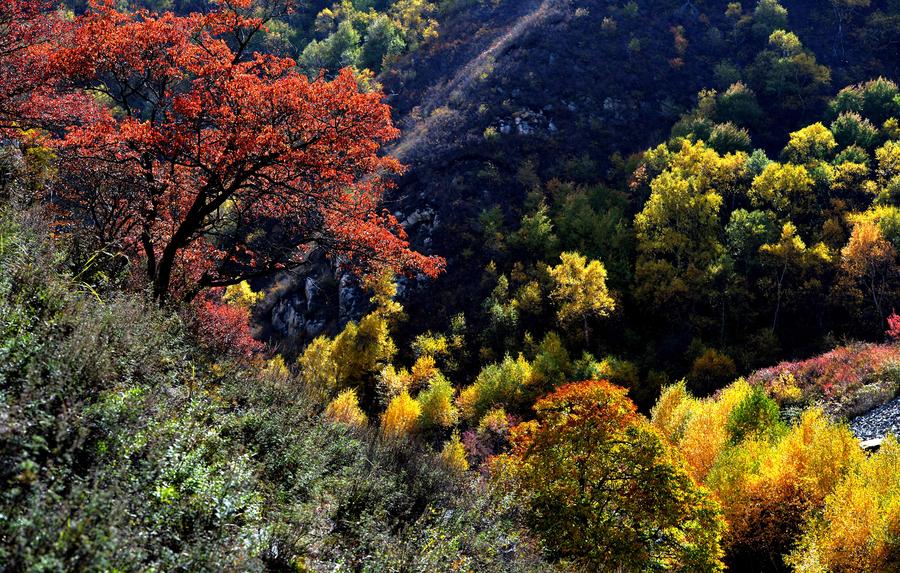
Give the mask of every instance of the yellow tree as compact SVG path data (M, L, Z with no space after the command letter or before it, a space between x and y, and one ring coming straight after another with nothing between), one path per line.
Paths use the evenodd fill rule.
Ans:
M349 426L361 428L366 426L367 422L367 417L360 407L357 394L354 389L347 389L341 393L333 400L328 405L325 411L325 415L332 420Z
M564 385L534 405L537 419L517 426L511 430L511 453L494 459L494 476L511 479L525 501L528 520L556 557L573 560L585 570L707 572L722 571L720 539L725 527L717 504L711 500L706 490L695 485L680 459L671 451L658 431L636 412L635 406L626 396L626 390L604 381L588 381Z
M589 346L589 319L593 317L607 317L615 308L615 302L610 295L606 284L607 272L602 263L595 260L588 262L585 257L575 252L566 252L561 255L561 263L548 270L555 284L550 296L559 303L558 318L563 323L579 321L583 324L585 344Z
M701 317L698 308L706 305L716 295L712 290L716 278L721 269L719 262L724 249L722 242L723 231L720 214L725 195L736 197L743 193L746 176L746 154L740 153L721 156L701 142L684 141L676 152L661 147L648 153L647 163L663 163L659 172L650 183L651 193L642 210L635 218L638 257L635 268L636 294L639 301L673 324L687 321L698 322Z
M826 247L821 243L809 248L799 236L796 228L791 222L787 222L783 226L780 238L777 242L764 245L760 247L760 253L765 263L775 269L776 301L772 326L773 332L777 327L778 319L782 304L785 280L789 273L800 274L814 270L829 260L830 256Z
M880 450L854 467L827 498L823 512L813 516L807 525L805 535L787 561L797 573L820 573L827 570L836 573L857 573L900 570L900 478L900 446L891 435L883 443Z
M863 285L872 300L878 318L883 319L882 302L890 284L890 280L896 272L895 261L895 249L883 236L877 225L871 221L862 219L855 224L849 242L841 251L841 268L853 281Z
M421 406L405 391L391 400L381 418L381 434L386 439L395 440L410 436L418 427L421 414Z
M801 165L773 163L766 166L762 173L755 178L749 192L749 196L753 205L758 208L771 209L783 217L804 217L811 212L815 204L814 181L805 167Z

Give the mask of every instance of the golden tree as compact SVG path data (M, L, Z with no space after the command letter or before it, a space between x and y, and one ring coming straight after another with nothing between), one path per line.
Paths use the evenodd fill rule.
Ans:
M548 271L555 283L550 297L559 302L558 317L561 322L581 321L583 325L585 344L589 346L589 318L594 317L607 317L615 308L615 302L610 295L606 284L607 272L602 263L595 260L588 262L585 257L575 252L566 252L561 254L561 263Z

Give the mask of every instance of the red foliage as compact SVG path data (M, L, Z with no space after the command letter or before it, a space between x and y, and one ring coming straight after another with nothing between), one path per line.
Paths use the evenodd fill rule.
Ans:
M891 314L887 318L888 328L885 333L891 340L896 340L900 339L900 315L898 315L893 310Z
M351 72L345 69L333 82L299 75L292 60L247 52L253 37L271 14L257 18L247 0L219 4L209 13L180 16L142 11L121 14L108 3L93 3L87 13L77 19L68 44L54 51L49 61L70 85L103 97L114 105L99 116L82 118L57 145L63 174L60 195L74 224L88 220L100 239L145 262L146 275L160 301L172 293L188 300L202 290L301 265L315 247L362 271L421 272L432 277L440 272L444 261L411 251L402 228L391 214L379 211L380 198L401 166L393 157L379 155L380 145L398 135L380 93L361 93Z
M806 360L794 362L782 362L776 366L756 371L747 380L753 384L765 384L768 388L779 383L787 376L793 376L793 382L801 392L804 401L810 401L822 396L827 400L840 400L852 396L854 391L883 377L886 369L900 363L900 347L893 345L853 344L837 348L827 353Z
M57 90L59 77L48 63L48 55L56 44L64 41L69 28L54 12L58 3L51 0L3 0L0 4L0 138L17 134L18 129L49 125L72 116L85 116L93 107L90 99L81 94L62 95Z
M250 327L250 314L248 309L240 306L230 305L222 301L223 289L210 289L191 303L192 310L189 321L202 346L216 355L235 355L249 358L264 349L264 345L253 338Z

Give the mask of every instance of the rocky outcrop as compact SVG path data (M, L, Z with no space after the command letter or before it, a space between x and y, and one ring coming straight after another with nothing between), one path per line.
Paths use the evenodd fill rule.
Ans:
M337 270L330 260L318 254L304 269L279 277L268 290L267 299L257 308L257 321L263 328L264 336L288 352L299 350L319 335L335 335L350 321L359 319L369 311L370 303L357 278L350 273Z

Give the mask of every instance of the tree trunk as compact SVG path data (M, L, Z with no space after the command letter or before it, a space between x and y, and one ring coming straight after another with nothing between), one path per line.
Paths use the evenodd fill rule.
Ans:
M782 286L783 280L787 269L787 265L785 265L781 272L777 282L777 287L776 306L774 314L772 330L773 334L777 327L777 322L780 309Z
M588 350L590 350L589 328L588 317L586 314L583 317L583 324L585 340L585 345Z

